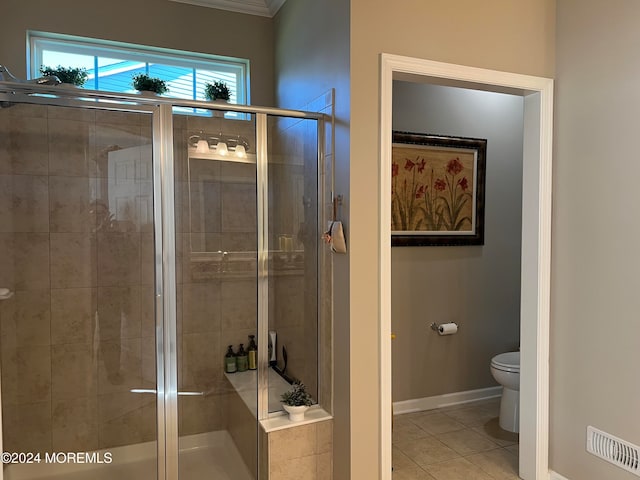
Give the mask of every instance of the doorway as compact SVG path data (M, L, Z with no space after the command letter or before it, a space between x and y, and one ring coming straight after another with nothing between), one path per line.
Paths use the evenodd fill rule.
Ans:
M381 280L379 302L380 313L381 391L381 470L384 478L391 478L391 387L391 208L391 148L393 79L521 95L524 100L522 227L520 330L521 357L520 420L520 452L519 468L520 476L526 480L548 478L548 375L550 259L551 176L553 81L549 79L474 68L393 55L381 54L381 137L380 188L381 193L380 250Z

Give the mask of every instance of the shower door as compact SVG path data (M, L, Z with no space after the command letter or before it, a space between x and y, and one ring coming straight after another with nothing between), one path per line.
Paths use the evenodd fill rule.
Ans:
M155 264L154 241L152 108L130 112L36 104L19 104L0 109L0 287L10 290L0 301L0 358L2 406L2 451L16 453L4 470L4 479L22 478L107 479L156 479L158 461L156 375Z
M177 272L177 372L178 386L179 480L199 480L205 478L220 480L253 480L257 478L257 371L239 361L234 372L225 372L225 354L229 347L236 353L249 348L249 335L257 336L257 234L258 228L255 115L233 112L223 113L200 109L183 110L173 116L175 195L175 216Z

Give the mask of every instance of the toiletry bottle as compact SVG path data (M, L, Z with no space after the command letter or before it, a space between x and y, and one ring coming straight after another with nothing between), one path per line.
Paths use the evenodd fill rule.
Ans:
M244 349L243 344L240 344L240 346L237 355L237 368L238 372L243 372L247 370L248 368L248 357L246 352Z
M250 342L248 348L248 368L251 370L257 370L257 345L255 341L255 335L249 335Z
M237 358L232 349L232 345L228 345L228 350L225 356L225 373L233 373L237 371Z

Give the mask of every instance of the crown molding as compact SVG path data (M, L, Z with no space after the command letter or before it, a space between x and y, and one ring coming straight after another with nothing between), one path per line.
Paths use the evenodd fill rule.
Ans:
M272 18L279 10L286 0L169 0L175 2L195 5L205 7L213 8L242 13Z

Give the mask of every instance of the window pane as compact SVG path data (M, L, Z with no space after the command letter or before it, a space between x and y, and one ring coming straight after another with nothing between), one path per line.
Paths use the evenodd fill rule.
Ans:
M80 67L88 69L93 69L94 65L94 58L93 56L46 50L42 54L42 66L55 67L60 66L67 67L71 66L76 67Z
M146 64L138 62L126 60L107 59L103 62L100 57L98 61L99 66L98 75L98 80L96 88L100 90L133 93L136 92L132 85L132 76L142 73L146 73Z
M212 83L215 81L222 81L226 83L230 90L231 96L228 103L237 103L236 75L231 73L223 73L225 72L198 69L196 75L196 85L197 99L204 100L204 91L206 83Z
M131 45L118 42L107 42L71 36L36 32L29 32L31 50L30 72L32 77L39 76L40 65L87 68L89 76L84 88L127 93L133 93L132 78L136 74L145 73L166 81L169 89L168 96L176 98L204 100L204 89L206 84L215 81L224 81L230 89L230 103L248 103L247 81L245 77L248 67L248 60L223 58L170 50ZM229 116L238 117L238 113L230 112ZM187 109L190 113L194 113L194 109Z
M159 64L149 64L149 75L153 77L157 77L166 81L169 89L169 96L177 98L190 99L194 99L193 69Z

